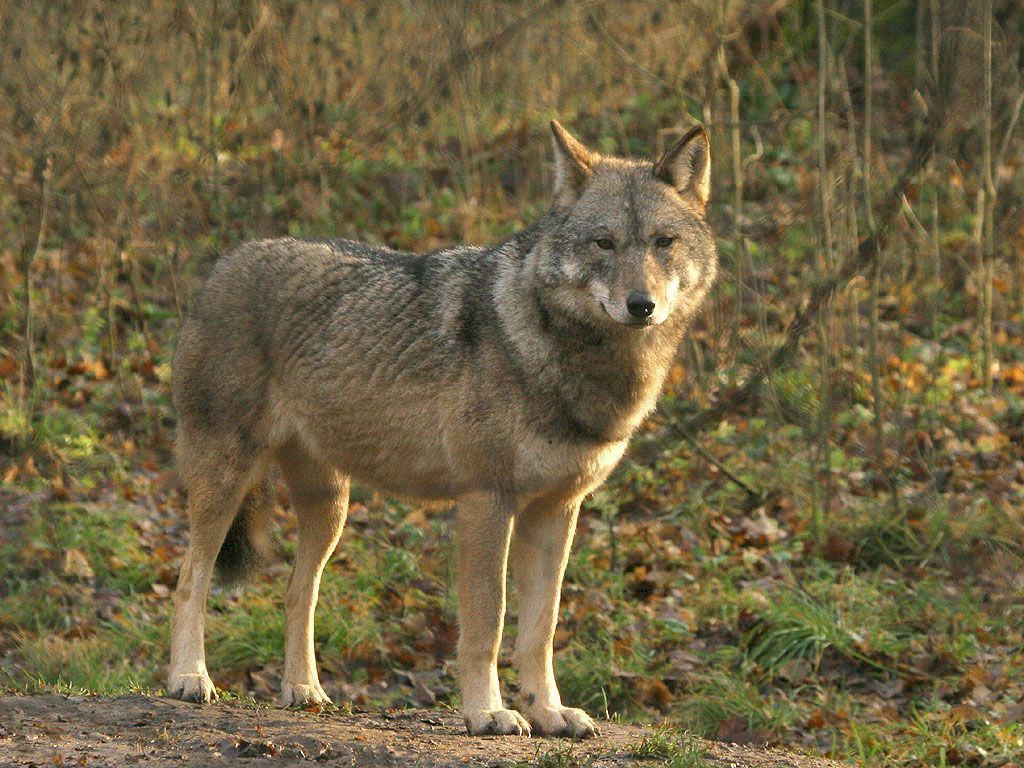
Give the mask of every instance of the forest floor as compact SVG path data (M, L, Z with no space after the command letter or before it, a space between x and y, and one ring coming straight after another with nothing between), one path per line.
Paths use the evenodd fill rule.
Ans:
M0 697L0 754L4 765L79 765L83 766L172 765L194 762L209 765L252 765L254 757L283 765L306 763L350 767L421 766L425 768L453 768L457 766L541 766L545 768L608 768L627 765L668 765L678 768L823 768L840 764L827 760L768 749L720 743L621 723L603 722L599 736L579 743L566 740L466 736L460 717L451 711L416 709L347 713L336 710L320 712L275 709L222 702L210 707L139 695L108 697L42 695Z

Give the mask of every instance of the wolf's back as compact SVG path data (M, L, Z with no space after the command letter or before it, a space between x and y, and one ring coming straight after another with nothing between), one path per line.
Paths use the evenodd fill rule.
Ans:
M496 334L490 292L494 264L485 250L466 248L418 256L347 241L303 241L288 239L248 242L228 254L215 266L182 330L175 359L174 392L182 423L213 426L252 422L254 432L267 431L281 411L310 421L336 423L339 434L348 427L348 440L360 440L368 424L394 418L407 407L409 399L436 403L455 387L487 336Z

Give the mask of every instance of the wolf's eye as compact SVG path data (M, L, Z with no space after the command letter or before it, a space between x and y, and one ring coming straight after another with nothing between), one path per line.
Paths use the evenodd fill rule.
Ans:
M666 248L672 245L675 238L664 236L656 238L655 243L656 247L661 248Z
M614 250L614 243L612 239L606 238L599 238L594 241L598 247L603 250Z

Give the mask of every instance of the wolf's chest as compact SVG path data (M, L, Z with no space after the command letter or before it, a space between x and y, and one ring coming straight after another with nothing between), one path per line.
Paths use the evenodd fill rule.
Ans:
M526 495L552 494L581 495L590 492L604 480L621 458L627 444L624 440L597 445L562 442L538 436L525 439L519 445L513 470L516 488Z

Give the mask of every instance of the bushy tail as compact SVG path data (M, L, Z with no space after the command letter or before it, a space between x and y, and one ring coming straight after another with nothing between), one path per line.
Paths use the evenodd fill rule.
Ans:
M273 546L269 530L273 512L273 486L269 480L264 480L249 491L244 498L216 558L216 569L218 580L223 585L230 586L242 583L257 569L274 559Z

